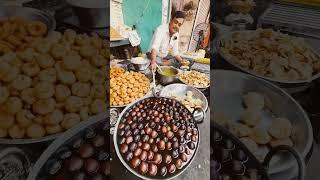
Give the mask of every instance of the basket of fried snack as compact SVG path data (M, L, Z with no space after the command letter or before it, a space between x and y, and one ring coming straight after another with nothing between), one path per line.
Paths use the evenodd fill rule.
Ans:
M137 72L130 71L129 73L128 71L116 77L111 79L110 80L110 106L113 107L124 107L129 104L140 98L144 97L146 95L150 88L150 81L144 74Z
M72 30L66 30L63 34L59 32L53 32L45 37L39 37L28 43L25 49L18 51L5 53L0 59L0 139L0 143L15 143L17 144L38 142L52 140L58 135L92 116L106 111L106 70L108 58L107 51L107 43L97 35L78 34Z

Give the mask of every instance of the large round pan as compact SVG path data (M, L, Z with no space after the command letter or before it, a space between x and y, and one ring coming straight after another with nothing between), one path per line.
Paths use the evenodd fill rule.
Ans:
M220 37L218 43L218 52L221 57L229 64L233 67L240 71L245 72L258 77L261 78L265 79L283 88L290 89L292 89L292 91L296 91L293 89L296 89L298 91L302 89L307 86L314 80L318 79L320 76L320 72L312 76L311 78L302 80L281 80L260 75L257 73L251 70L246 69L235 63L234 63L223 54L219 49L221 41L228 38L231 38L232 33L234 33L235 32L230 32ZM319 53L309 46L306 47L309 48L311 50L320 58L320 57ZM250 31L253 32L255 31Z
M119 149L118 140L118 127L121 120L124 116L125 113L133 106L140 101L141 101L146 98L142 98L132 103L124 109L120 115L116 124L114 133L113 134L113 138L115 150L117 155L121 162L126 168L129 171L136 176L142 179L151 180L159 180L162 178L155 178L153 179L149 177L141 175L129 166L122 156ZM177 177L185 171L190 165L194 159L198 151L199 146L200 142L200 136L198 136L198 140L197 144L195 148L195 151L189 162L180 170L176 173L168 177L163 178L161 179L166 179L168 180L173 179ZM198 119L194 119L195 125L198 130L198 134L200 134L201 133L199 127L198 129L197 123L202 123L205 117L205 113L201 108L197 110L203 111L202 112L203 114L203 118L196 120ZM171 99L177 102L182 106L185 108L184 105L173 99ZM150 97L153 98L160 98L158 97ZM189 110L190 115L192 115L192 114Z
M288 118L291 122L293 127L291 138L294 144L293 148L305 158L312 145L313 139L313 131L308 116L302 108L290 95L280 88L265 80L246 74L239 72L220 70L213 71L213 79L215 83L215 87L213 93L213 104L215 112L220 112L227 115L234 120L239 119L239 115L243 111L242 102L242 95L248 92L258 92L264 95L268 103L268 110L275 116ZM275 157L271 162L269 170L270 174L278 173L286 170L295 165L295 161L291 156L280 155Z
M263 163L260 163L259 161L241 141L232 134L222 127L215 123L211 124L211 131L216 135L211 144L211 148L222 148L221 142L225 142L229 140L233 142L235 148L231 149L227 149L223 148L224 152L234 153L239 150L246 154L247 159L241 162L241 164L246 166L243 169L245 175L249 175L250 169L255 169L260 177L259 179L267 180L271 179L269 172L269 164L272 158L277 154L281 152L285 152L289 153L293 156L295 161L298 166L298 176L297 180L303 180L305 176L305 164L303 159L292 147L283 145L278 146L271 149L268 153L264 159ZM222 166L229 167L224 165L229 163L233 160L237 160L237 158L233 156L227 160L223 161L222 164L218 164L215 168L215 172L213 174L214 179L219 179L216 177L219 173L219 171L227 170L222 168ZM213 154L213 159L215 159L214 156L218 154ZM229 172L228 174L232 176ZM288 176L285 177L288 179Z

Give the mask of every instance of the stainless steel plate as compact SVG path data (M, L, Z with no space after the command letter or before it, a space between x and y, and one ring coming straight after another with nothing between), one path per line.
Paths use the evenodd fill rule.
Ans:
M15 6L0 6L0 17L5 17L20 16L30 20L35 20L40 21L46 24L48 28L48 32L55 30L56 26L56 22L54 18L54 17L49 14L37 9L25 7Z
M208 108L208 102L206 98L203 93L199 90L193 87L184 84L180 84L176 83L178 84L173 84L165 86L161 91L159 95L163 97L171 97L172 95L172 94L180 96L182 96L186 95L186 92L189 91L193 92L195 98L200 99L203 103L202 109L206 112ZM201 112L197 112L196 114L195 112L195 119L200 118L202 113Z
M288 94L283 90L272 84L266 81L247 74L232 71L216 70L213 73L214 88L213 95L213 102L214 112L220 112L226 115L233 120L238 120L241 112L243 111L242 100L242 96L248 92L259 92L265 96L267 105L270 110L263 113L263 120L261 126L266 127L270 125L270 120L273 116L289 118L293 126L293 130L291 138L294 143L294 148L305 158L312 145L313 139L313 131L308 117L300 105ZM269 171L270 174L275 174L287 170L295 165L295 160L290 156L282 154L275 157L271 163ZM264 146L261 150L265 150Z

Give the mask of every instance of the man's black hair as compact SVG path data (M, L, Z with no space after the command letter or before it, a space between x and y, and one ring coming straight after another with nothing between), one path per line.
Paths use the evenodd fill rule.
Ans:
M182 11L176 11L172 17L172 19L177 18L181 18L185 19L186 17L185 13Z

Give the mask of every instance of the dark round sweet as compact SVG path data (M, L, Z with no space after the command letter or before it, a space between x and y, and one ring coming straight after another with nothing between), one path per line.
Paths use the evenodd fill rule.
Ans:
M95 137L94 137L93 141L93 145L96 147L100 147L104 145L105 141L104 136L100 135L99 135Z
M145 174L147 173L148 169L148 164L145 162L141 162L139 168L140 173Z
M149 169L149 175L152 176L156 176L157 174L158 169L157 165L153 164L150 164L149 167L148 171Z
M171 150L172 148L172 143L171 142L167 142L166 144L166 148L167 150Z
M120 121L121 123L116 131L125 131L123 132L117 133L118 139L119 150L125 161L138 173L144 176L151 178L155 176L164 177L170 177L182 170L189 162L192 158L198 144L198 130L191 114L186 108L178 102L172 99L164 98L148 98L138 102L130 107L124 114L125 114ZM130 143L127 143L129 138Z
M136 157L135 158L131 160L131 165L133 168L137 168L140 164L141 162L140 158Z
M125 158L128 162L129 161L133 158L133 153L132 152L128 152Z
M178 150L174 150L172 153L172 157L175 158L176 158L180 155L179 154Z
M94 159L90 158L88 159L86 159L85 162L84 167L87 173L92 174L96 174L98 171L100 167L100 165L98 161Z
M75 173L75 174L73 178L73 180L85 180L86 176L87 175L83 172L79 172Z
M146 161L147 159L147 151L142 151L142 153L140 155L140 160L142 161Z
M150 162L152 160L154 156L154 152L150 151L148 151L147 154L147 158Z
M78 151L79 155L83 158L87 158L91 157L94 153L94 147L90 144L84 144L82 145L81 145L79 150Z
M183 163L181 159L177 159L175 163L175 166L179 169L183 168L182 167L182 163Z
M103 124L99 124L94 128L87 128L72 140L68 141L52 155L51 159L47 163L41 171L46 173L38 175L43 179L53 180L54 179L79 180L83 180L87 179L98 180L107 179L110 175L110 162L109 164L110 156L110 149L109 130L110 126L103 125L105 124L109 124L109 122L100 122ZM126 152L127 159L129 160L133 154L129 152L128 145L126 144L127 138L123 137L124 139L121 140L122 152ZM123 122L120 126L121 129L125 129L126 124ZM59 163L60 164L59 168L55 164ZM55 162L57 163L50 163Z
M162 155L158 153L154 156L154 159L153 159L156 164L160 164L162 161Z
M168 167L168 171L172 174L176 171L176 167L175 164L170 164Z
M166 166L164 166L162 167L160 172L161 176L165 176L167 174L167 170Z
M248 180L252 179L259 180L266 179L267 174L264 168L262 168L259 170L256 168L262 167L259 161L253 158L251 159L248 157L255 157L248 155L248 151L244 149L244 145L241 145L241 143L236 141L236 137L230 137L233 135L228 134L222 130L219 129L214 126L211 129L211 133L213 133L213 138L211 139L210 158L210 176L215 179L228 180ZM191 132L195 135L199 132L194 130Z
M137 148L134 152L134 156L140 156L141 152L142 154L142 149L141 148Z
M150 148L150 144L146 143L143 143L142 145L142 149L146 151L148 151Z
M187 160L187 155L183 153L182 155L181 153L181 160L184 162L188 161Z
M130 151L132 151L132 152L136 150L138 146L136 142L135 144L134 142L130 144L129 147Z
M133 138L134 137L131 136L127 137L126 142L126 144L129 144L133 142Z
M72 172L77 171L81 169L84 163L83 159L77 156L74 156L70 158L68 170Z
M158 144L158 148L161 150L164 150L166 147L165 142L162 140L160 140Z
M169 155L165 155L164 158L165 163L167 164L171 163L172 159L173 158Z
M124 154L128 151L128 145L126 144L122 144L120 147L120 152ZM85 158L84 155L83 156L80 152L81 157ZM88 157L90 157L89 155Z

